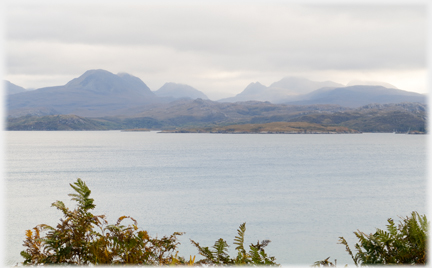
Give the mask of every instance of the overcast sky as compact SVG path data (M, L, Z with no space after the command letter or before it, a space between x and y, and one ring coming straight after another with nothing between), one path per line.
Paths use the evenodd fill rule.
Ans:
M258 81L267 86L287 76L299 76L318 81L329 80L344 84L352 80L370 80L387 82L407 91L426 92L427 7L419 2L398 2L397 6L385 3L375 4L346 4L315 3L304 5L289 1L122 1L8 1L6 7L5 32L5 79L25 88L34 88L62 85L90 69L104 69L113 73L126 72L139 77L153 90L158 90L166 81L187 84L202 91L214 100L239 94L249 83Z

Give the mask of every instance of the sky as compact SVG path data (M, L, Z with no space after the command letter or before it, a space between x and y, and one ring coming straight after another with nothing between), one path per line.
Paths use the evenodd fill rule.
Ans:
M103 69L114 73L125 72L140 78L154 91L167 82L187 84L203 92L211 99L215 100L236 95L252 82L259 82L267 86L287 76L303 77L316 81L332 81L346 85L352 80L380 81L389 83L403 90L427 93L427 7L424 1L363 2L355 1L231 1L136 1L132 0L114 1L26 1L16 0L6 2L4 12L4 59L5 79L24 88L37 88L62 85L91 69Z

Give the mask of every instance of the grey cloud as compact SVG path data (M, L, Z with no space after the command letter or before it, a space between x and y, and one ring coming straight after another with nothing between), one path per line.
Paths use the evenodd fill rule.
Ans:
M213 70L256 74L264 72L288 73L297 71L342 70L420 69L425 68L426 44L426 11L423 5L297 5L287 4L283 1L218 3L184 2L173 2L169 5L152 2L128 1L104 4L63 2L20 3L10 2L7 7L7 68L10 73L28 72L43 73L53 72L70 73L82 72L87 68L104 68L115 72L132 70L136 72L170 77L174 74L193 77Z

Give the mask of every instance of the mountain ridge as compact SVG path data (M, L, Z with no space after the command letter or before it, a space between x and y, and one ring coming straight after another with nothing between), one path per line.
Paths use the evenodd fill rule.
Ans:
M22 87L12 83L10 81L6 80L4 80L4 88L5 86L6 95L18 94L19 93L26 92L26 89Z

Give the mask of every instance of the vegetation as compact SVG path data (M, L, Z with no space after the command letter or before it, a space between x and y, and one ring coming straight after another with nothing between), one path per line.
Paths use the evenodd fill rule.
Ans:
M213 264L220 265L277 265L275 262L275 257L269 257L265 252L264 247L270 243L270 240L264 240L260 243L258 240L257 244L251 244L249 247L249 252L246 251L244 247L244 236L246 228L244 223L240 225L238 232L238 236L236 236L234 240L234 244L238 246L235 248L237 251L237 255L234 259L228 255L228 245L226 241L221 238L215 242L215 243L211 250L207 247L202 247L195 241L191 240L194 245L198 248L199 254L206 258L197 262L197 264L202 264L209 265Z
M191 241L206 259L195 262L195 257L190 256L188 261L178 255L177 247L179 243L176 238L184 233L175 232L171 235L160 238L153 238L145 231L138 228L136 220L128 216L121 216L115 225L108 225L104 215L94 215L90 212L95 208L94 199L90 198L91 191L82 180L78 179L76 183L70 184L76 193L69 194L78 206L73 210L68 209L62 201L56 201L51 205L62 211L63 217L55 228L45 224L41 224L26 232L26 238L23 245L27 248L20 255L25 259L23 264L28 265L59 264L89 265L120 264L149 265L182 265L205 264L217 265L240 264L256 265L260 264L275 265L274 257L268 257L263 248L271 241L266 240L250 246L250 250L248 254L243 246L245 229L245 224L241 225L238 231L239 235L235 240L238 252L238 256L234 259L227 255L227 244L222 238L215 242L214 250L199 246L197 242ZM129 220L133 223L125 226L123 220ZM46 231L45 237L41 234Z
M427 261L427 245L428 223L425 215L420 215L416 212L412 212L411 217L402 218L398 225L395 224L393 219L388 219L387 231L378 229L372 234L366 234L360 231L354 232L359 241L355 246L356 253L354 254L348 244L344 237L340 237L339 243L345 245L346 250L353 260L356 266L361 265L389 265L393 264L412 265L425 265ZM328 258L324 260L315 262L314 266L336 266L332 262L328 262Z

